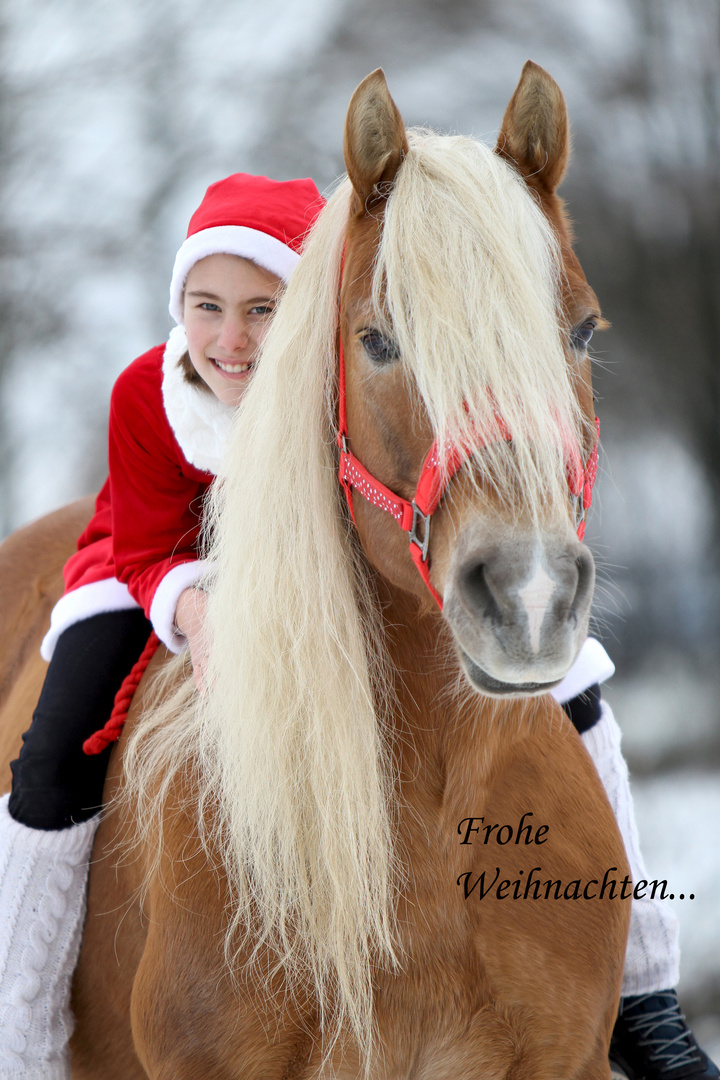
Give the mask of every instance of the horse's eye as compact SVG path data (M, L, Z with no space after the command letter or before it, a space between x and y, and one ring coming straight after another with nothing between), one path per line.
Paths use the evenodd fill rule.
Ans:
M399 351L397 345L390 339L386 337L379 331L375 329L369 329L362 334L361 341L368 356L377 363L382 364L391 363L399 358Z
M586 349L592 337L597 324L595 319L590 319L574 329L571 334L571 342L574 348L583 351Z

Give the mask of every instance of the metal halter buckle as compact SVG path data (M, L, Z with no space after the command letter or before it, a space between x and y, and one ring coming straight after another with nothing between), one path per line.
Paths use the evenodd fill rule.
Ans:
M413 518L411 529L408 531L409 543L414 543L420 548L422 561L426 563L428 553L430 533L431 514L424 514L413 499L412 504ZM417 527L421 520L423 524L423 535L422 539L418 536Z

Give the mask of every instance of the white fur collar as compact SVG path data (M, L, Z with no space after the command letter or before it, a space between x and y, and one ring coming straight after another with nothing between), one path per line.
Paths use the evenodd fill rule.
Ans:
M187 341L184 327L176 326L170 333L164 352L162 391L165 411L177 441L188 462L201 470L217 475L228 435L230 423L235 409L219 401L213 394L187 382L179 362L187 349Z

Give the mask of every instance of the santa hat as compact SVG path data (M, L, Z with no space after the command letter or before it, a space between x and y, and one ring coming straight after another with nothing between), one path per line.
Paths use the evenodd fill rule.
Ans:
M212 254L233 254L250 260L287 282L299 259L302 242L325 202L311 178L279 182L261 176L239 173L211 185L190 221L187 236L176 256L170 288L169 312L178 324L183 324L183 292L187 276L194 263Z

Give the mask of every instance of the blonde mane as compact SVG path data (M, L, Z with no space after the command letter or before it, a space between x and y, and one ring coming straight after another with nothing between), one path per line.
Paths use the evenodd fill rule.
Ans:
M162 705L163 684L126 749L126 795L136 804L145 838L156 836L164 801L190 767L198 793L198 826L212 822L233 895L229 959L251 933L256 956L268 946L293 986L309 984L317 995L328 1045L345 1025L369 1063L373 1032L372 966L400 964L393 915L400 876L392 839L396 814L390 754L391 675L384 652L382 622L336 479L335 449L338 310L341 262L351 190L346 180L331 197L311 236L265 341L261 363L235 419L222 471L209 502L211 659L207 692L199 702L189 679ZM564 470L569 440L577 447L583 433L562 344L558 307L560 263L553 232L518 175L486 147L471 139L410 132L410 149L389 199L374 274L376 309L398 342L406 369L439 438L473 443L478 432L492 430L496 409L513 431L512 448L504 440L476 458L478 473L491 479L511 511L540 519L568 495Z

